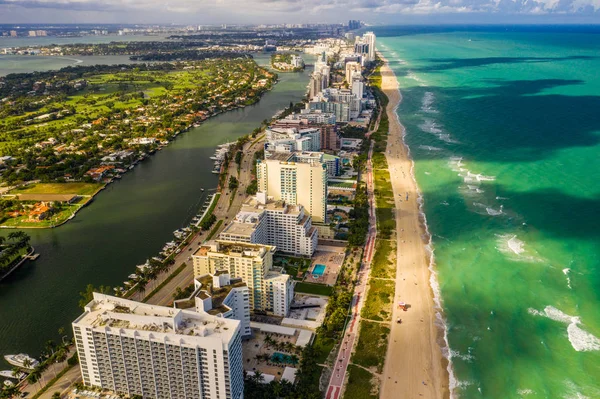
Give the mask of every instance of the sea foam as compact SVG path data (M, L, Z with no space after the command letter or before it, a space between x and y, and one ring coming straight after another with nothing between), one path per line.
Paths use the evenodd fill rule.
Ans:
M536 316L542 316L561 323L568 324L567 329L567 333L568 339L574 349L579 352L592 351L600 350L600 339L580 327L581 321L579 317L568 315L558 309L551 306L546 306L543 311L540 311L532 308L528 309L529 313Z
M434 98L434 94L431 92L425 92L422 101L421 111L423 112L430 113L438 113L438 109L437 111L433 106Z

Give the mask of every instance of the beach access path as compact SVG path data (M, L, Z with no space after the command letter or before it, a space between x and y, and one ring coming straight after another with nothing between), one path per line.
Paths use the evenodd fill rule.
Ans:
M448 373L446 369L447 361L442 355L443 332L436 324L436 313L433 292L430 286L429 256L426 250L424 239L426 233L419 216L418 190L412 174L413 164L403 138L404 129L396 116L396 109L401 100L398 82L394 73L384 58L385 64L381 69L382 81L382 89L389 99L387 109L390 129L387 144L386 154L395 201L397 249L397 268L393 315L392 320L402 318L402 324L392 323L380 392L380 398L449 398ZM400 300L410 305L408 311L403 311L395 305Z

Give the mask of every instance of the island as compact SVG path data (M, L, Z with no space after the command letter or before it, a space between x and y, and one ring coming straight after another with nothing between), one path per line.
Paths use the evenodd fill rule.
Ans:
M287 53L277 53L271 55L271 64L272 68L278 71L285 72L299 72L305 69L305 64L301 56L295 54Z
M55 71L8 75L0 79L0 212L2 227L54 227L68 220L105 185L117 179L145 158L164 147L178 135L210 117L229 110L254 104L275 82L277 75L258 66L251 57L239 56L196 61L149 63L131 65L89 66L68 67Z

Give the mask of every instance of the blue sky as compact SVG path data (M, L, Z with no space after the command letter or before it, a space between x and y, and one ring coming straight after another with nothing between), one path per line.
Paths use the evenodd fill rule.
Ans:
M341 22L349 19L360 19L373 24L408 23L574 23L600 23L600 0L0 0L0 23L174 23L197 24L231 23L281 23Z

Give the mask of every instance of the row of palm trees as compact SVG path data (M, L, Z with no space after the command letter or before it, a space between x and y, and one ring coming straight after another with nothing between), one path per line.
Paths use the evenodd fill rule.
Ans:
M66 338L65 329L61 327L58 331L63 340L58 344L51 340L47 341L45 347L45 351L41 357L41 361L29 374L25 380L32 386L38 383L41 390L46 384L45 371L51 368L54 378L57 376L56 369L50 367L55 364L68 362L69 354L69 348L72 344L72 342L63 338ZM22 370L16 366L12 371L14 376L17 376ZM24 366L27 369L32 365L27 359Z
M21 250L21 249L29 247L30 239L29 235L22 231L15 231L10 233L7 237L0 236L0 275L2 275L4 270L10 267L15 257Z
M274 339L270 334L266 334L263 341L267 346L267 348L272 348L279 351L298 354L302 353L302 347L297 346L290 342L280 342Z

